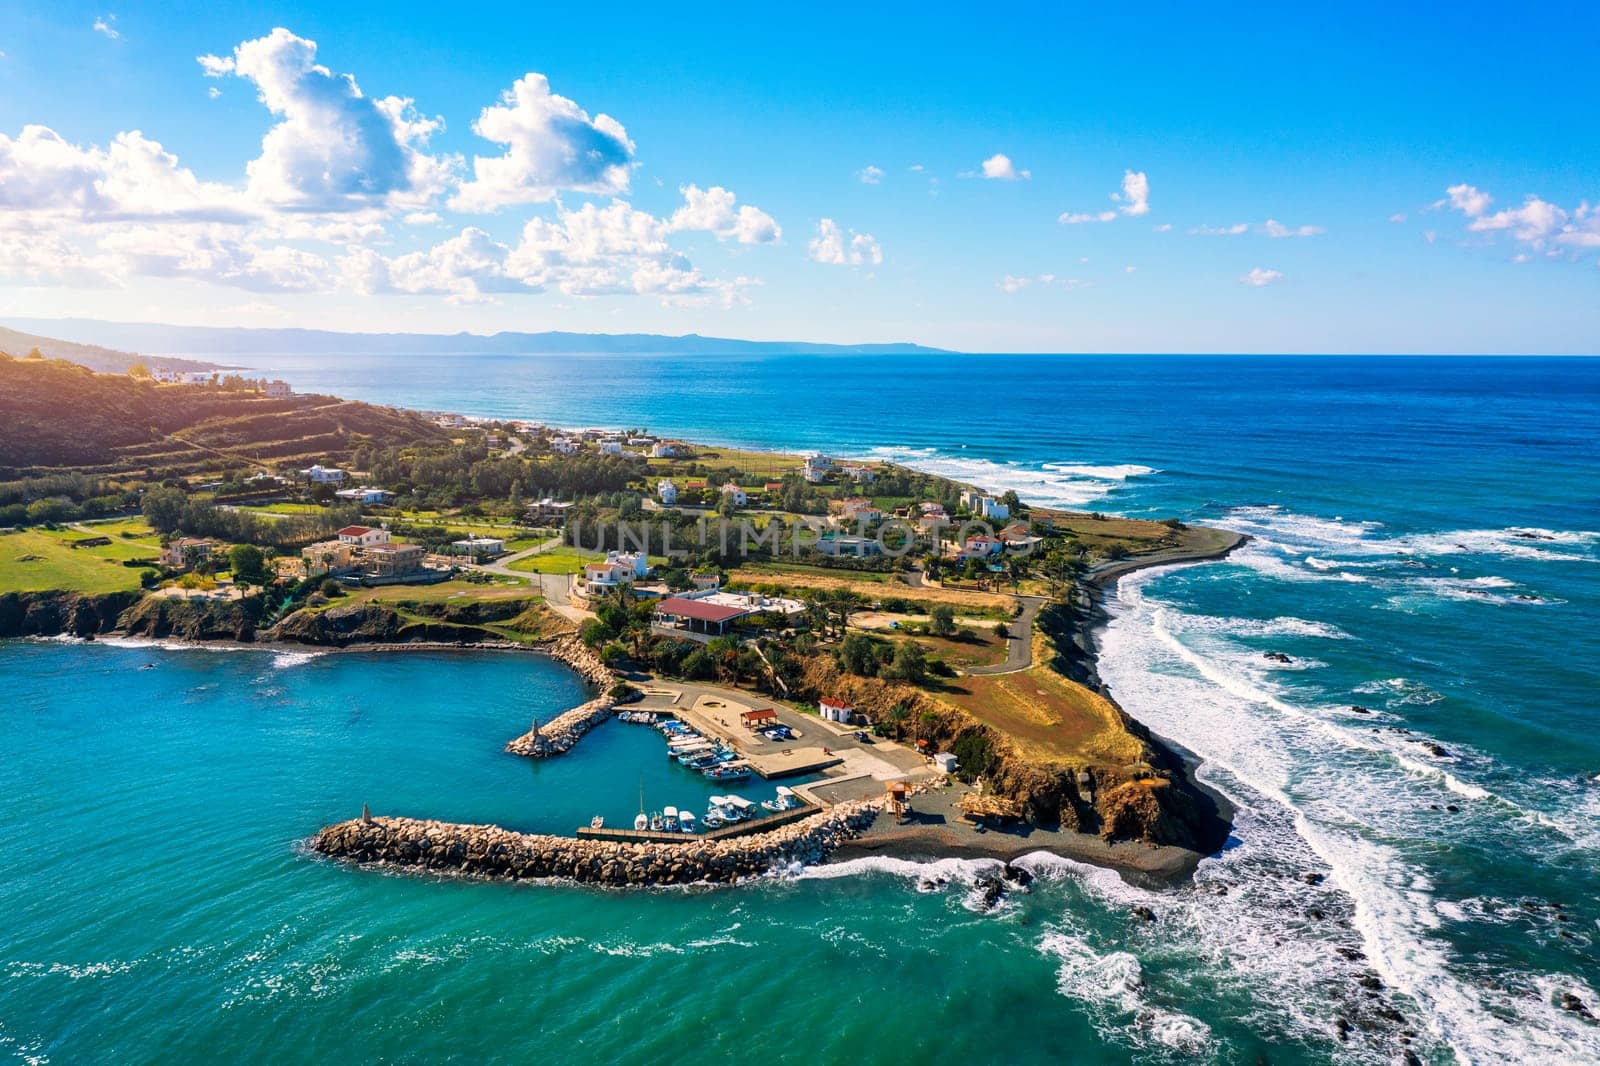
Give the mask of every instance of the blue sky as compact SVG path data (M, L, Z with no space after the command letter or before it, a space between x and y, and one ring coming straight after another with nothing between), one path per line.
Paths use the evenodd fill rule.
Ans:
M1600 13L1592 6L1342 7L1338 12L1031 7L983 8L808 6L759 15L742 6L667 9L321 5L89 6L67 3L0 10L0 314L349 329L649 331L849 342L907 340L980 351L1600 352L1600 119Z

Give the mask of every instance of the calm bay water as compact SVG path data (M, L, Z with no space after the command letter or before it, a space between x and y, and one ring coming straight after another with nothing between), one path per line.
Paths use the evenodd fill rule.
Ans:
M391 654L305 656L38 643L0 645L0 817L10 848L0 905L0 1049L52 1062L297 1058L685 1061L692 1059L1059 1061L1394 1061L1405 1030L1424 1061L1600 1061L1600 1027L1560 1005L1566 993L1600 1014L1600 710L1593 697L1600 651L1600 360L1092 358L1083 357L763 358L299 356L258 361L301 388L403 405L571 425L638 426L715 442L889 457L1040 501L1224 524L1256 538L1227 562L1129 576L1102 646L1105 678L1128 711L1206 759L1201 775L1240 806L1234 841L1185 888L1153 893L1072 863L1041 863L1038 890L985 915L966 891L972 867L943 862L952 886L922 893L916 864L861 860L737 890L634 893L444 882L349 871L305 857L296 844L322 823L373 808L550 830L633 813L641 775L649 803L697 806L702 786L666 765L650 732L608 725L561 761L539 768L498 754L500 741L582 696L562 670L531 657ZM1378 976L1399 1019L1382 1017L1362 977ZM1135 904L1157 912L1153 925L1130 919Z

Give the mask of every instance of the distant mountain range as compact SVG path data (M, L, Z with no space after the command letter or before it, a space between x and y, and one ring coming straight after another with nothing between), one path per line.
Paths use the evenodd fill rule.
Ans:
M290 328L197 327L139 323L118 323L87 319L12 319L10 325L29 330L41 330L83 345L100 345L139 352L224 358L228 356L294 353L412 354L600 354L623 353L668 354L934 354L945 351L909 343L845 345L744 340L685 335L498 332L494 334L356 333ZM1 339L0 349L10 350Z

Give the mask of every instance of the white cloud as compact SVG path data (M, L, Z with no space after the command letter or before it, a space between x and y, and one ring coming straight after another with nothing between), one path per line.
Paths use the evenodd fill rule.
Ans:
M1137 267L1134 265L1128 265L1124 267L1124 273L1131 274L1137 271Z
M218 87L212 86L207 89L209 98L214 100L220 98L222 94L222 90Z
M981 163L981 171L983 178L991 180L1000 180L1011 181L1031 179L1031 172L1025 169L1020 170L1015 167L1012 161L1006 154L997 153Z
M1032 276L1005 275L997 284L997 288L1008 294L1014 294L1028 287L1036 284L1042 287L1055 286L1069 289L1082 288L1086 283L1076 278L1064 278L1052 273L1045 273Z
M1266 269L1255 267L1239 279L1243 284L1254 287L1264 287L1272 284L1282 279L1282 273L1276 270Z
M1263 224L1262 231L1267 237L1275 239L1312 237L1324 233L1324 229L1318 226L1310 225L1302 225L1298 227L1290 227L1270 218Z
M391 206L421 206L441 192L457 161L430 157L420 150L443 121L416 116L409 100L393 96L377 99L365 96L351 75L337 74L316 62L317 44L278 27L265 37L240 43L231 57L202 56L197 59L207 76L236 75L255 83L260 101L280 120L263 138L261 155L247 165L249 192L260 202L298 210L339 211Z
M1448 205L1471 218L1481 215L1488 207L1493 200L1489 195L1468 184L1463 183L1447 188L1447 198L1432 205L1436 208Z
M1145 173L1126 170L1121 185L1121 191L1110 193L1110 199L1120 205L1117 209L1094 212L1064 212L1058 216L1058 223L1072 225L1090 223L1105 223L1113 221L1121 214L1135 217L1146 215L1149 211L1150 184Z
M692 184L681 189L686 202L671 217L668 224L669 231L706 231L722 239L733 239L742 244L769 243L781 238L781 228L771 216L750 205L736 206L736 197L732 192L717 185L704 190Z
M1172 223L1162 223L1153 227L1153 232L1163 233L1170 232L1173 228Z
M856 172L857 179L863 184L874 185L880 184L885 172L879 167L875 165L869 165ZM912 169L920 169L919 166Z
M833 219L825 218L820 221L817 234L808 244L808 255L813 261L834 265L880 265L883 261L882 249L877 240L869 234L860 234L853 230L845 231Z
M111 14L95 18L92 26L93 30L112 40L120 39L121 34L115 27L116 15Z
M635 147L621 124L606 114L590 115L570 99L552 93L545 75L529 72L502 95L500 103L484 108L472 128L482 138L506 146L505 154L497 157L475 156L473 163L474 179L463 184L450 202L455 210L485 212L512 205L549 202L562 190L613 196L628 192Z
M1141 216L1148 213L1149 183L1145 173L1126 170L1123 180L1121 194L1112 193L1112 199L1120 201L1123 205L1120 209L1122 213L1132 216Z
M1407 214L1402 212L1398 212L1389 216L1389 222L1396 224L1405 223L1407 220Z
M1248 223L1238 223L1232 225L1217 227L1203 225L1189 230L1190 235L1213 236L1230 236L1246 234L1250 228Z
M1600 247L1600 213L1586 201L1570 211L1532 194L1527 195L1521 206L1488 213L1493 198L1474 187L1463 183L1448 188L1446 199L1434 203L1435 208L1449 206L1466 217L1468 233L1491 234L1504 232L1526 248L1552 256L1564 254L1581 255L1583 250ZM1561 247L1571 251L1563 254Z
M107 149L74 146L46 126L27 125L14 140L0 132L0 215L46 215L89 222L123 221L136 219L241 220L250 214L248 201L229 186L199 180L160 145L137 131L118 133Z

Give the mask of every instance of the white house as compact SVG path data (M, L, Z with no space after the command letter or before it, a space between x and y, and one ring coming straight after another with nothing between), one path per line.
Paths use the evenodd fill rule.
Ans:
M394 494L380 488L366 487L337 490L335 494L336 498L347 501L365 504L384 504L393 498Z
M691 452L690 447L681 441L663 441L654 444L651 449L651 458L675 458L688 456Z
M882 520L884 516L883 511L874 505L870 499L863 497L855 497L836 503L834 506L845 522L854 524L860 522L870 523Z
M619 456L623 454L623 441L615 439L602 440L599 444L599 450L601 454L608 455Z
M466 555L472 558L492 558L505 553L505 547L503 539L488 537L474 536L465 539L452 542L452 546L458 554Z
M265 394L267 398L278 399L286 398L292 395L292 388L287 382L275 379L267 383L265 387Z
M657 490L658 497L663 504L671 505L677 501L678 491L674 483L669 480L663 479L658 483Z
M1006 521L1010 516L1009 507L993 497L984 496L979 499L977 510L986 520L997 521Z
M581 442L569 437L557 437L550 440L551 449L559 454L569 455L574 454L579 450Z
M191 384L206 384L210 382L214 375L212 371L186 371L166 369L157 369L152 374L157 381L168 383Z
M832 469L834 464L832 458L819 454L813 454L805 459L802 472L805 480L811 483L821 483Z
M731 481L724 484L719 491L726 498L731 498L735 506L742 507L746 505L748 501L747 495L741 487Z
M870 483L875 480L875 472L873 468L858 464L847 464L840 469L843 474L855 481Z
M611 551L604 560L585 564L582 592L585 596L595 597L622 586L632 584L646 576L649 569L647 557L643 554Z
M823 719L841 724L850 724L853 720L854 712L852 707L842 701L828 698L819 701L819 714Z
M933 760L940 773L951 774L955 772L958 766L957 758L952 752L941 752L933 755Z
M342 469L325 467L320 464L317 464L301 471L301 475L315 484L342 484L346 479L346 472Z
M340 541L353 547L364 548L389 543L391 538L389 530L359 525L352 525L340 529L336 535Z

